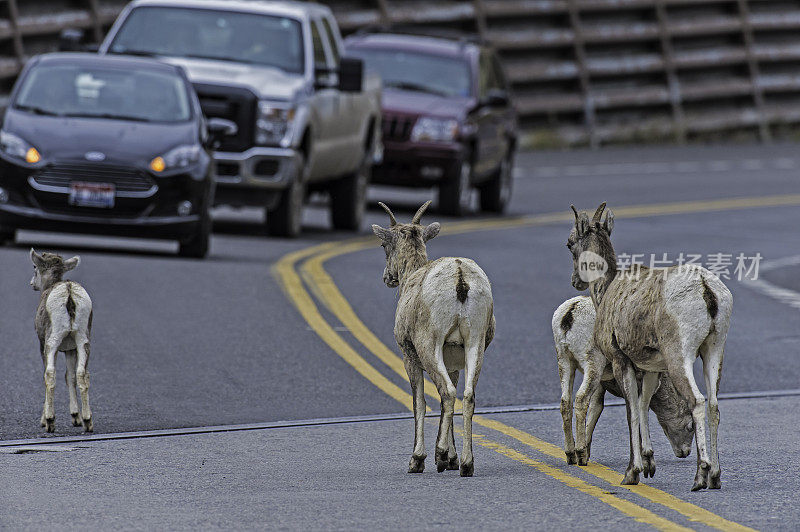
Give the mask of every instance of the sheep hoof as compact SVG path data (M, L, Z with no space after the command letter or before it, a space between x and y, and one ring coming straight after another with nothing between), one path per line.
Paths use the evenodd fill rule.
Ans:
M408 469L408 473L423 473L425 466L425 456L419 457L412 455L410 460Z
M79 413L71 413L72 420L72 424L75 428L76 427L82 426L83 423Z
M87 418L89 419L83 419L83 424L85 432L93 432L93 422L91 418Z
M55 430L55 418L53 417L51 418L47 418L45 419L45 423L46 431L49 433L53 433Z
M450 458L449 459L447 467L447 470L459 470L459 460L457 456L454 456Z
M717 471L716 475L710 474L708 478L708 489L721 489L720 473Z
M708 487L708 475L709 465L702 461L698 463L697 471L691 491L697 491Z
M567 452L565 451L566 458L567 464L574 465L572 464L577 464L577 455L575 451L573 450L574 451Z
M460 477L472 477L474 473L474 462L467 463L462 463L460 466Z
M587 449L576 449L577 458L577 462L579 466L584 466L588 465L589 458L589 454Z
M652 451L648 454L643 455L643 473L646 479L647 477L653 478L655 474L656 470L656 464L653 455Z
M441 473L446 470L449 462L448 455L448 450L441 450L437 448L436 451L436 460L437 472Z
M623 485L635 485L639 484L639 472L634 469L628 469L626 472L624 477L621 483Z

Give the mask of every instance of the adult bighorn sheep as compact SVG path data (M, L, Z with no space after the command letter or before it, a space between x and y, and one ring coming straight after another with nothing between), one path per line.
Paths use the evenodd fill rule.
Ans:
M30 283L33 289L42 292L35 319L35 327L39 340L44 369L45 399L40 423L49 432L55 432L54 398L55 380L55 359L58 351L65 352L67 364L65 377L69 395L69 406L73 426L83 425L86 432L93 432L92 414L89 403L89 375L87 368L90 349L90 338L92 322L92 302L84 288L76 282L62 279L64 273L76 269L81 259L77 256L65 260L57 254L47 253L38 254L31 248L30 256L34 266L34 274ZM79 410L76 387L80 391L81 405Z
M720 487L720 470L717 445L719 417L717 397L725 344L733 304L731 292L716 276L704 268L686 265L652 269L638 265L626 270L617 270L617 258L610 239L614 218L611 210L602 218L605 207L603 202L590 220L586 212L578 213L573 206L575 224L566 243L573 256L572 284L578 290L589 290L597 313L594 331L594 343L611 363L615 378L623 390L629 417L629 430L634 460L626 472L622 484L638 484L638 474L646 469L652 474L655 468L647 414L651 397L658 385L660 373L667 373L678 391L691 408L696 432L697 468L692 490ZM707 394L710 423L706 422L706 401L694 379L693 364L698 356L702 359ZM636 368L643 370L642 391L637 390ZM706 426L710 427L710 454L706 444Z
M404 355L404 363L412 389L415 424L415 442L408 473L423 472L426 455L423 438L425 407L423 369L430 375L441 397L441 413L436 448L436 463L438 472L459 467L453 436L453 417L459 371L465 369L465 384L463 400L463 447L460 465L460 476L472 476L474 472L472 441L472 421L475 405L475 389L482 365L484 352L493 338L495 326L491 285L484 271L471 259L447 257L428 262L425 244L439 233L440 224L436 222L424 227L418 223L431 201L421 206L408 224L398 223L390 209L384 203L379 203L390 217L390 228L372 225L373 232L381 239L387 258L382 280L390 287L400 287L394 330L395 338Z
M619 397L623 396L615 382L611 366L601 351L594 347L593 336L596 312L590 297L576 296L562 303L553 314L552 325L562 392L561 399L561 410L565 440L565 453L569 464L587 465L590 456L593 431L604 406L606 390ZM690 454L694 431L692 413L686 402L678 393L667 375L662 375L660 385L651 400L650 407L655 413L677 457L683 458ZM572 428L573 408L572 395L574 378L576 369L584 374L583 380L575 396L575 417L579 449L586 449L580 454L576 451ZM633 448L629 457L633 461Z

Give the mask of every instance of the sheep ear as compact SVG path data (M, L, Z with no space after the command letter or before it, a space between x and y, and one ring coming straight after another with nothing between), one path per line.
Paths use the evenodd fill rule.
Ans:
M73 270L79 265L80 261L80 257L79 256L75 256L71 258L64 261L64 272Z
M576 228L578 237L581 237L587 233L588 233L590 226L590 222L588 216L585 212L580 212L576 220Z
M606 214L603 226L606 231L609 236L613 230L614 222L614 215L612 210L608 210Z
M376 224L372 224L372 229L376 236L378 236L383 242L388 243L392 242L394 238L394 233L390 230L382 227Z
M35 252L34 248L31 248L30 253L30 257L33 263L37 268L41 268L43 264L43 257L36 252Z
M437 236L440 230L440 225L438 222L434 222L424 228L422 237L424 243L432 239Z

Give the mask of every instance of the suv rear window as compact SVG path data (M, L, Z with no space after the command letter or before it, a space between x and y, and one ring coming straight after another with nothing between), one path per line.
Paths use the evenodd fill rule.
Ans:
M131 12L116 35L109 49L110 53L170 56L251 63L275 67L287 72L300 74L304 72L304 56L301 24L298 20L286 17L206 9L162 7L140 7Z
M397 50L359 47L347 50L350 55L364 60L366 69L376 72L381 76L385 88L429 93L447 97L467 97L472 95L472 87L469 63L463 58Z

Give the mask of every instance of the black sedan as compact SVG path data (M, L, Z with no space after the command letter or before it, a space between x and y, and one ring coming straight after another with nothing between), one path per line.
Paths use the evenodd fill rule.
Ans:
M0 131L0 240L13 240L16 229L76 232L178 240L182 256L201 257L207 255L211 225L209 209L213 202L210 145L222 135L235 132L235 123L218 120L206 122L193 89L182 69L144 58L100 56L92 54L47 54L29 60L13 89Z

